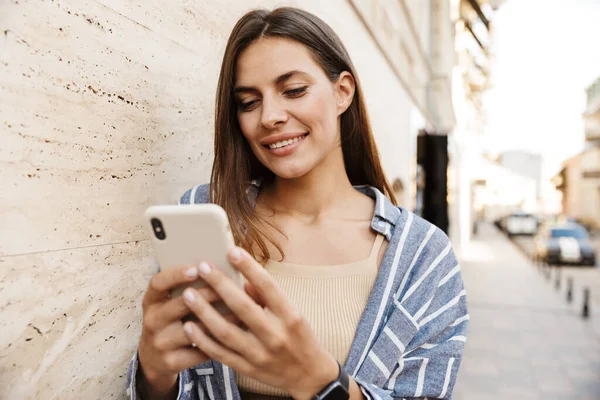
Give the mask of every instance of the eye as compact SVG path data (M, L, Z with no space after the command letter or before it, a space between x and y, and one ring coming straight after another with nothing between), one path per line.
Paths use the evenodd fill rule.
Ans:
M308 86L304 86L302 87L296 88L285 91L284 94L288 97L292 98L296 98L300 97L306 93Z
M250 101L238 103L238 107L240 111L244 112L248 112L254 110L257 106L259 102L259 100L253 100L251 101Z

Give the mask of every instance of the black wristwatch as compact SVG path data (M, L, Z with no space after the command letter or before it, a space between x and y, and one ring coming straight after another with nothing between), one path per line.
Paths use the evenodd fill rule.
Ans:
M350 396L349 391L349 377L347 373L343 367L338 362L339 370L339 374L336 380L335 380L329 384L322 390L316 395L311 400L348 400Z

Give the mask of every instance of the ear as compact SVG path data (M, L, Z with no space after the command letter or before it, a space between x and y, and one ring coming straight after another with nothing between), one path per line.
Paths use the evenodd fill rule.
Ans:
M336 94L337 102L338 116L344 113L348 108L351 104L353 100L355 91L355 81L353 76L347 71L343 71L340 75L335 85Z

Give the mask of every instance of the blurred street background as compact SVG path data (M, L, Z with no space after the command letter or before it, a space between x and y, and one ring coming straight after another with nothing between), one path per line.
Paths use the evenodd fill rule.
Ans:
M226 40L235 22L249 9L293 5L314 13L331 25L346 45L359 73L383 166L402 206L434 223L450 236L462 265L471 315L471 328L454 398L460 400L501 399L600 399L600 45L600 1L594 0L170 0L167 5L159 0L0 0L0 323L0 399L100 399L125 397L124 384L127 362L135 351L141 328L140 297L156 268L142 219L143 210L151 204L174 203L187 188L209 181L213 155L214 94Z
M589 1L562 2L558 1L462 1L456 33L457 66L454 77L453 105L457 116L457 126L449 138L450 235L459 246L471 312L471 328L461 373L455 391L456 399L544 398L600 399L600 49L591 42L600 32L593 20L600 17L600 3Z
M570 303L566 301L567 290L564 279L553 272L548 275L546 267L533 265L529 259L491 224L484 224L470 246L469 256L462 257L462 266L469 297L471 325L462 367L454 394L456 399L499 399L508 398L531 399L598 399L599 390L600 338L600 310L592 309L593 315L586 319L581 318L582 298L577 296ZM578 276L580 280L575 285L576 293L588 284L598 286L598 276L587 271L569 271L562 272ZM561 286L557 287L557 279L562 280Z

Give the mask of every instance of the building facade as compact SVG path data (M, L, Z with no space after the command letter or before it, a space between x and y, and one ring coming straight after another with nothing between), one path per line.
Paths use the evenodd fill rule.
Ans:
M572 217L595 229L600 229L600 77L586 89L587 100L586 105L586 110L583 115L586 141L584 150L579 154L564 162L560 173L553 179L556 186L562 195L562 212L567 216Z
M361 80L385 171L403 197L401 203L410 207L414 195L416 137L420 129L449 133L455 124L450 95L454 48L453 29L447 0L418 0L244 1L240 0L170 1L167 9L159 1L67 0L59 2L8 2L2 5L3 33L0 37L0 171L3 188L0 198L0 325L3 395L12 399L55 398L105 399L123 397L125 368L137 345L141 326L141 297L150 278L157 270L141 215L150 204L175 203L184 190L209 179L212 160L214 96L219 68L228 34L238 18L251 8L294 5L315 13L331 25L348 48Z
M452 0L452 17L455 22L455 47L457 55L457 62L453 75L453 102L458 122L449 142L450 160L449 176L450 226L451 237L459 249L469 243L478 214L477 205L481 201L476 198L484 181L477 175L477 166L483 163L481 140L486 122L486 117L483 105L483 95L490 86L491 80L491 70L493 26L492 19L501 2L484 0Z

